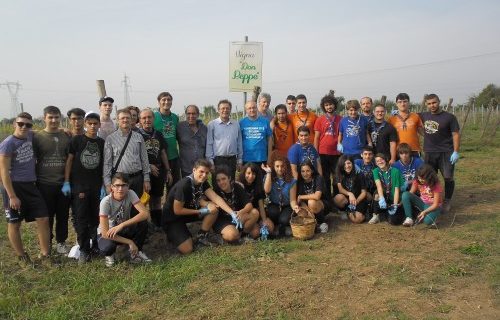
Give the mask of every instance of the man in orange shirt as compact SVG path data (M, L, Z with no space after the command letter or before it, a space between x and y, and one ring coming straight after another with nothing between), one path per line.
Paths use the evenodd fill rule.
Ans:
M291 122L288 117L287 107L283 104L280 104L275 107L274 114L276 115L270 124L273 132L273 143L274 149L278 151L281 154L286 157L288 153L289 148L296 142L296 134L294 130Z
M297 102L297 113L289 115L289 118L292 124L293 128L295 134L297 134L297 129L302 126L308 127L310 131L310 141L314 141L315 134L314 127L315 122L317 118L316 114L312 111L307 108L307 100L305 95L301 94L296 96Z
M396 98L396 104L398 109L398 113L390 117L388 121L392 126L394 126L398 134L398 144L403 143L407 143L410 147L412 151L412 156L420 156L421 149L418 134L422 134L423 127L421 119L416 113L410 112L409 107L409 103L410 99L408 94L404 93L399 93Z

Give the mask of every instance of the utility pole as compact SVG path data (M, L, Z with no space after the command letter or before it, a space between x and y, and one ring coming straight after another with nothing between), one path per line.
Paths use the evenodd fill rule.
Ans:
M16 116L20 111L20 105L18 99L18 93L21 86L19 82L20 81L14 82L7 81L3 83L0 83L0 86L6 86L9 92L9 93L11 100L11 117L16 117Z
M130 97L129 90L131 87L129 83L129 79L130 79L125 73L124 76L124 80L121 82L124 88L124 105L122 106L126 107L130 105Z

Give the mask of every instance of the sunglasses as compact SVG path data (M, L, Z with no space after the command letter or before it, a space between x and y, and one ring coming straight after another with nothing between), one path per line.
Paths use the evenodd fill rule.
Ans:
M26 126L26 128L32 128L33 126L33 124L32 123L20 122L16 122L17 126L21 128L24 128L22 127Z

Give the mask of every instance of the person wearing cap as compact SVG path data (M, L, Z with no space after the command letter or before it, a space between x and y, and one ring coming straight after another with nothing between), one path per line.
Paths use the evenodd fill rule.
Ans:
M67 113L68 118L70 122L70 130L71 136L82 135L84 134L84 120L85 112L83 109L79 108L72 108L74 109L70 109Z
M150 168L146 146L143 138L141 134L132 130L131 117L129 110L125 109L120 109L117 114L119 129L109 135L105 141L104 154L103 177L107 193L111 193L111 180L114 173L119 172L127 174L130 179L129 185L131 190L135 191L137 195L142 196L143 192L150 192ZM123 155L118 164L118 160L124 148ZM117 164L116 172L112 172ZM128 144L126 143L130 134L130 138Z
M65 169L65 180L63 190L66 194L71 195L72 201L72 210L74 221L74 225L80 250L79 263L84 263L90 260L91 249L90 240L92 240L92 251L98 254L97 237L97 229L99 222L99 210L100 196L105 194L102 189L102 178L104 147L104 139L97 136L100 125L100 116L96 112L90 111L84 117L85 134L81 135L75 135L71 140L69 147L69 151Z
M111 115L113 107L114 99L108 96L104 96L99 100L100 118L100 123L101 125L98 134L98 136L105 140L112 133L116 130L116 125L111 118Z

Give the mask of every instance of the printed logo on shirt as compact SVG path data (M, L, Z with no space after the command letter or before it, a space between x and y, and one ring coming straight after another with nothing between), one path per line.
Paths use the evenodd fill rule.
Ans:
M439 129L439 123L435 121L430 120L426 120L424 123L424 128L426 133L428 134L432 134L436 133Z
M30 161L33 159L34 153L31 141L26 141L16 150L16 154L15 159L18 163L25 163Z
M153 138L145 141L145 145L147 152L148 155L154 156L156 157L159 153L160 147L160 143L157 139L153 139Z
M80 156L80 161L82 165L84 168L89 170L96 169L99 165L100 160L101 156L99 148L97 142L86 141L88 142L87 143L85 147Z
M360 132L360 126L358 125L351 125L351 124L347 126L346 132L346 136L351 137L355 137L359 136Z
M167 120L163 122L164 126L163 127L163 134L165 138L170 138L175 137L175 127L173 121Z

